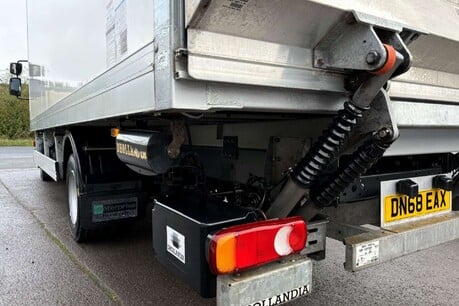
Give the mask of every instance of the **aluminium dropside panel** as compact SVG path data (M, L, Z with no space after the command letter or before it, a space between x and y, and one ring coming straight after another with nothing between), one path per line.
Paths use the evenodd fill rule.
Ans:
M154 50L153 46L154 32L154 19L153 0L120 0L82 1L74 0L60 1L54 0L34 1L28 0L27 4L28 26L28 44L29 62L31 130L37 130L59 126L148 111L154 109Z
M107 26L110 22L106 6L92 9L91 19L98 19L98 28L94 24L86 36L74 35L71 29L78 31L78 27L67 29L64 23L60 25L61 33L59 44L76 48L79 52L53 50L53 56L60 65L45 66L45 76L33 77L31 81L31 117L33 130L116 117L136 113L196 111L240 111L322 113L335 112L347 98L343 86L343 75L312 68L312 49L335 23L351 8L417 29L424 33L410 47L414 56L414 66L411 71L392 82L390 92L393 102L393 111L400 127L407 130L408 142L400 143L396 152L408 152L419 147L410 145L410 139L420 139L424 135L436 139L440 127L442 145L426 148L426 153L433 150L445 152L459 150L459 144L450 137L459 133L459 63L455 54L459 48L457 3L441 0L435 1L436 5L426 5L413 0L395 0L389 5L384 1L369 1L355 0L350 5L331 1L275 0L271 1L251 0L214 0L210 2L202 0L142 0L142 12L149 16L142 27L138 24L131 30L133 0L118 0L116 8L124 3L127 23L128 51L116 64L95 78L78 78L77 90L64 91L61 97L56 94L57 90L43 90L43 83L51 82L54 74L58 80L58 70L70 72L64 64L80 65L82 69L87 65L92 69L91 77L102 71L107 62L109 41ZM33 26L41 17L29 0L30 58L32 63L51 50L35 50L39 36ZM129 43L130 34L144 31L143 45ZM122 32L124 19L115 13L115 31ZM99 45L97 56L91 57L87 52L96 40ZM80 7L73 1L51 7L50 11L68 6ZM429 17L432 8L445 17L440 19ZM182 48L187 49L188 55L181 58L176 51ZM34 81L39 81L40 86L34 86Z

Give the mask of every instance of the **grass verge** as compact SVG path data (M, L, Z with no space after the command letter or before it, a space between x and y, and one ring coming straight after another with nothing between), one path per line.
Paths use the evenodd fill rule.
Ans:
M32 139L24 138L26 139L14 139L0 138L0 146L32 146Z

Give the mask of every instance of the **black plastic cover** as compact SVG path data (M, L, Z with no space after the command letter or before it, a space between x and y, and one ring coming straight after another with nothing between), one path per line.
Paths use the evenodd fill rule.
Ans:
M229 226L256 221L258 215L250 209L236 206L213 200L202 200L195 196L190 196L179 199L164 199L160 201L155 201L155 205L152 211L153 245L157 259L170 271L185 282L202 296L210 298L215 296L216 277L210 271L207 259L207 239L208 235Z
M402 194L406 195L410 198L412 198L418 195L419 191L419 187L417 183L409 179L405 179L398 182L397 182L396 186L396 190L398 194Z
M438 175L433 178L433 187L449 191L452 191L453 189L453 180L450 178L444 175Z

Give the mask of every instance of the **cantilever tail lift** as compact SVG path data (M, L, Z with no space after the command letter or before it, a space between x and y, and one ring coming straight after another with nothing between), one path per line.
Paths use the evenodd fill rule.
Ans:
M309 151L290 171L288 180L266 213L269 218L284 217L292 214L301 215L306 219L311 219L323 208L331 205L346 188L362 175L381 158L386 150L399 136L398 128L390 113L390 99L384 87L390 79L405 72L409 69L412 57L406 45L418 36L417 32L404 29L399 25L389 24L385 21L359 13L353 12L333 28L329 32L314 50L314 64L316 68L346 71L350 71L345 87L353 93L319 139L314 143ZM328 165L334 161L345 149L354 151L349 163L343 165L323 182L319 183L318 179Z

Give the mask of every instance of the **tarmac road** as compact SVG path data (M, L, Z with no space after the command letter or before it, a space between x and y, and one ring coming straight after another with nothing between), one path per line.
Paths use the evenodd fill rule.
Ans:
M52 305L56 304L89 305L115 304L134 305L214 305L214 299L202 299L182 282L171 275L155 260L152 248L150 225L148 221L107 234L96 241L85 244L77 244L71 240L67 226L67 211L63 183L48 183L40 181L38 169L32 167L32 148L0 148L0 305ZM344 248L340 242L327 240L327 259L314 263L313 292L307 297L291 305L459 305L459 241L454 241L356 273L345 272L343 268Z

